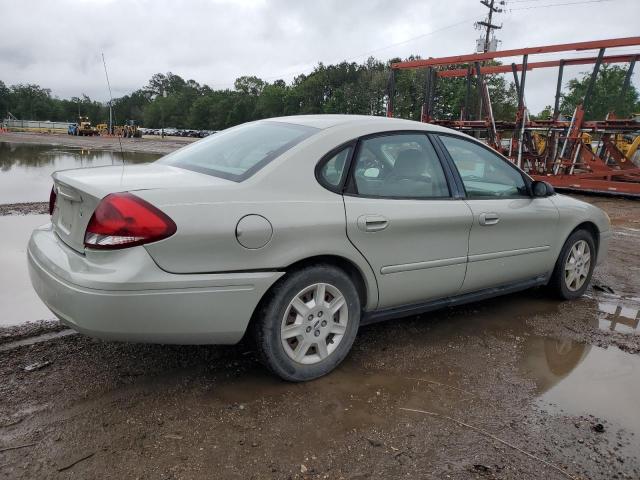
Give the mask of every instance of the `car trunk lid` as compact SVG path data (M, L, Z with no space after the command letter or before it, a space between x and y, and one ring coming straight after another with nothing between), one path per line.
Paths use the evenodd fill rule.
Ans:
M102 198L111 193L126 192L167 188L196 188L230 183L231 181L170 166L150 164L134 166L111 166L60 171L53 174L54 186L57 193L56 205L52 217L52 223L57 234L68 246L79 252L84 252L84 234L92 215Z

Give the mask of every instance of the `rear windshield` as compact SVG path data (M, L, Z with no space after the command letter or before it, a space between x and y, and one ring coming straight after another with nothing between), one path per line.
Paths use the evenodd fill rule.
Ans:
M175 166L236 181L241 181L252 175L266 164L319 130L316 128L280 122L261 121L242 125L228 129L212 135L187 147L181 149L160 159L157 163Z

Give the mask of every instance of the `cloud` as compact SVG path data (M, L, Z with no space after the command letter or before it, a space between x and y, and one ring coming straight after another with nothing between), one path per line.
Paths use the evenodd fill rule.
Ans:
M0 18L0 79L8 84L37 83L61 97L77 96L83 93L102 101L108 97L101 54L105 54L114 95L119 96L144 86L153 73L170 71L216 88L230 88L237 76L254 74L270 80L281 78L289 81L298 73L308 73L318 62L331 63L346 59L365 61L367 51L382 59L418 54L423 57L470 53L480 32L473 29L473 23L487 11L477 0L450 0L446 2L419 0L390 1L386 0L193 0L188 2L163 0L40 1L22 0L18 2L3 2ZM614 0L610 2L521 10L515 8L562 2L558 0L506 3L506 11L497 17L505 26L498 34L502 49L605 38L637 35L636 19L640 13L639 0ZM556 71L532 71L527 81L527 99L532 110L537 111L553 101ZM576 67L571 73L584 71L589 67ZM422 35L419 39L394 45Z

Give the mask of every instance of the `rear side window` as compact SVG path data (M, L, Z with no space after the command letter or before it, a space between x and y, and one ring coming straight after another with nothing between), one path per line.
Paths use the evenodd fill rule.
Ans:
M322 166L320 170L320 175L321 181L329 187L338 187L341 183L345 170L346 163L351 153L352 147L348 146L338 152L326 161Z
M252 175L269 162L318 131L316 128L280 122L264 121L237 126L215 134L160 159L157 163L179 167L236 181L241 181Z
M451 136L441 135L440 138L447 149L462 179L467 195L472 198L495 197L508 197L529 196L525 181L521 173L505 160L488 149L471 141Z
M361 141L353 169L353 176L358 194L373 197L404 198L441 198L450 196L445 174L435 151L426 135L420 134L394 134L369 138Z

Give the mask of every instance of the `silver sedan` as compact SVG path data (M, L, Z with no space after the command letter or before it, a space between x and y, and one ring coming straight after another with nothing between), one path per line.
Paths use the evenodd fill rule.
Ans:
M63 323L83 333L104 339L163 343L234 344L250 333L265 364L278 375L293 382L314 379L334 369L347 355L362 324L419 313L543 285L562 298L575 299L585 292L596 263L605 259L610 235L609 217L598 208L555 192L549 184L535 181L484 144L459 132L411 121L364 116L320 115L278 118L244 124L215 134L148 165L83 169L55 172L50 204L51 223L33 231L28 248L30 275L37 294Z

